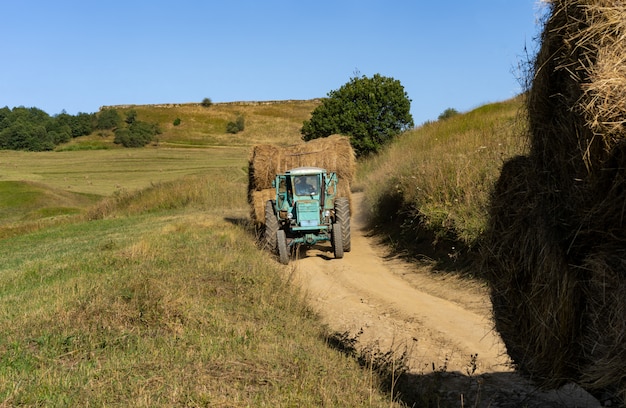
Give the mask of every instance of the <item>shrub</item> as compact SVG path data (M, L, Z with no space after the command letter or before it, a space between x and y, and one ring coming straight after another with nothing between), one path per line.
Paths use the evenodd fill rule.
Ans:
M239 132L244 130L245 127L244 118L242 115L238 115L237 119L233 122L233 121L229 122L226 129L227 133L235 134Z
M181 124L181 120L180 118L176 118L173 122L173 126L179 126Z
M444 120L454 116L458 115L459 113L456 109L452 108L448 108L438 116L438 120Z
M115 134L114 143L121 144L125 147L143 147L150 143L156 135L161 133L157 125L139 121L136 121L127 128L116 129Z

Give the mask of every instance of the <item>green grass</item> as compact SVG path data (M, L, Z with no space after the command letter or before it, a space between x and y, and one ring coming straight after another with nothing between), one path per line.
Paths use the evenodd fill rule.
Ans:
M384 407L397 406L384 391L385 380L328 346L328 334L289 282L288 272L257 246L254 229L249 224L246 200L247 158L254 143L299 143L299 128L318 101L275 104L217 104L205 109L196 105L135 107L139 120L158 121L165 129L157 145L142 149L123 149L113 144L111 134L93 135L73 141L57 152L0 152L0 372L0 406L213 406L226 407L359 406ZM429 238L448 239L472 247L484 228L488 193L505 158L524 152L523 128L517 118L522 105L518 99L492 104L441 122L427 124L402 136L382 154L360 163L357 189L364 190L371 214L381 225L394 224L400 232L394 239L419 240L425 230ZM240 113L246 118L246 131L234 136L221 132L223 121L233 120ZM178 116L182 125L166 127Z
M288 271L257 246L255 232L248 222L246 161L248 148L164 149L145 148L36 153L0 152L0 164L4 170L0 184L0 209L13 213L13 222L0 229L0 363L0 406L214 406L223 407L362 406L383 407L398 406L381 390L383 382L370 371L363 371L356 360L328 347L326 331L289 282ZM35 220L21 220L20 208L31 205ZM76 197L88 197L87 201L69 205ZM77 209L78 214L57 216Z
M133 191L159 182L173 180L186 175L208 174L216 170L226 170L245 176L249 147L219 147L219 148L191 149L157 148L100 150L90 151L36 152L0 151L0 181L30 181L39 182L54 188L72 192L109 196L119 190Z
M281 276L278 266L256 247L245 229L236 226L215 215L190 210L61 226L4 241L0 254L6 261L0 268L0 332L0 399L5 405L46 406L352 406L388 406L384 397L373 390L371 380L353 361L323 345L318 322Z
M417 244L442 250L445 257L455 258L461 248L474 248L479 240L487 222L487 208L491 189L499 174L500 168L506 159L526 151L526 143L522 99L520 97L507 101L486 105L464 114L460 114L445 120L426 124L401 136L381 154L361 163L359 169L360 188L364 189L371 216L379 226L385 226L401 250L406 249L407 244Z

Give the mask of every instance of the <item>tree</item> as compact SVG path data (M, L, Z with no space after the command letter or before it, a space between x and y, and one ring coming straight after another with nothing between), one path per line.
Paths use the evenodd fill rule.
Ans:
M126 124L131 125L136 121L137 117L137 111L133 109L131 109L131 110L127 112L125 122Z
M457 115L460 113L455 109L453 108L448 108L445 110L439 115L438 120L444 120Z
M305 141L337 134L350 135L351 143L358 156L362 156L377 152L384 145L404 131L414 126L413 118L410 112L410 105L411 101L400 82L392 78L375 74L371 79L365 76L352 78L338 90L329 91L327 98L313 111L311 119L303 123L301 133Z
M96 128L101 130L110 129L115 129L120 125L121 121L121 117L116 109L105 109L98 114L97 119Z
M19 118L9 126L0 131L0 148L4 149L34 151L52 150L54 147L53 141L43 125L27 121L23 118Z
M120 128L115 130L115 134L114 143L121 144L125 147L142 147L152 142L155 136L161 133L159 127L155 124L140 121L136 121L126 128Z
M211 99L207 97L206 97L202 100L201 105L201 106L205 107L209 107L212 106L213 103Z
M72 137L76 137L88 135L94 130L94 124L96 120L96 115L94 114L79 112L76 116L72 116L70 122L70 126L72 130Z

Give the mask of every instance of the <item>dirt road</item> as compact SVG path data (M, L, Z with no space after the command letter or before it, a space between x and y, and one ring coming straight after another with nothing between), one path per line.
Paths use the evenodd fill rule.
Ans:
M407 363L417 385L422 379L437 378L437 395L442 406L513 407L596 407L599 403L581 390L572 386L556 392L544 393L535 389L511 370L503 345L490 320L490 304L486 288L477 283L471 283L449 275L443 276L432 273L428 266L417 266L398 259L385 258L385 248L377 243L376 239L367 236L360 210L362 197L357 193L353 198L355 213L352 218L352 249L342 260L335 260L329 247L320 246L302 251L290 266L292 277L302 288L309 302L333 331L358 336L358 346L408 353Z

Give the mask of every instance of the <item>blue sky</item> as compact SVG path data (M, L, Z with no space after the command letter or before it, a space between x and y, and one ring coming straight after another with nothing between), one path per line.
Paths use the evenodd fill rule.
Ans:
M97 111L102 105L200 102L206 96L214 102L308 99L326 96L329 91L339 88L357 73L369 77L377 73L400 80L412 102L411 109L416 125L435 119L447 108L466 111L486 103L509 99L520 92L518 64L526 59L524 48L535 51L540 9L536 0L450 0L446 1L396 0L259 0L95 1L88 0L72 1L3 1L0 5L0 37L3 43L0 67L0 106L37 107L52 115L64 110L71 114Z

